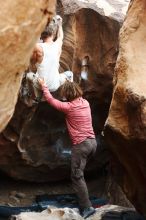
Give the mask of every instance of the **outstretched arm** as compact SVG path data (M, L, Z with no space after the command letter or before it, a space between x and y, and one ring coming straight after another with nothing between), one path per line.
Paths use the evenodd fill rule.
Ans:
M40 77L38 80L40 85L41 85L43 92L45 98L48 103L58 110L63 112L66 113L67 113L70 108L70 103L68 102L62 102L54 98L49 91L44 81L44 79L43 81Z
M62 23L62 19L59 15L55 16L57 17L58 27L57 40L63 41L64 34L63 33Z
M57 14L58 27L57 38L55 42L58 44L59 50L59 57L62 51L63 38L64 36L62 25L62 18L58 15Z

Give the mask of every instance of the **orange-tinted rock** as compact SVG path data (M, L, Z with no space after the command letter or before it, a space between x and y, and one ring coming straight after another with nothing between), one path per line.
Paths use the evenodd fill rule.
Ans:
M144 39L146 39L146 17L145 10L146 4L144 0L134 0L130 6L126 19L120 32L120 50L115 71L114 84L115 82L114 92L110 109L108 118L106 124L105 134L107 139L110 144L114 157L113 162L113 173L122 187L128 198L134 205L136 209L146 216L146 186L145 188L146 180L146 135L146 63L145 59L146 55L146 45Z
M53 109L46 103L40 103L35 109L31 108L28 108L19 100L16 107L14 116L0 137L1 142L0 147L6 149L0 153L0 158L3 157L0 163L0 169L16 179L22 179L30 181L50 181L63 179L70 176L70 149L71 145L66 128L64 117L61 113ZM89 77L85 86L84 84L84 93L90 102L92 111L94 128L97 135L101 132L107 115L112 93L112 82L113 72L116 61L118 50L118 34L120 26L118 22L109 18L102 16L95 11L89 8L81 9L74 14L63 15L64 32L64 38L63 51L61 57L61 66L60 71L72 69L75 75L75 79L79 81L79 77L81 70L81 63L84 56L89 56ZM89 167L92 171L98 170L107 163L108 157L108 153L107 151L103 146L102 153ZM61 7L61 13L63 14L63 10Z
M1 56L0 63L0 121L0 131L2 131L5 127L14 113L15 105L16 104L23 74L23 70L24 71L28 65L30 56L32 52L33 47L36 42L48 19L54 12L55 8L55 0L48 1L42 0L36 0L38 1L30 0L22 1L18 0L10 1L12 0L1 1L0 25L0 52Z

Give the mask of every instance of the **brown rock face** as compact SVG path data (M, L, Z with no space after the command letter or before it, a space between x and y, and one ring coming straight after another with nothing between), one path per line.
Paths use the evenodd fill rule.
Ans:
M68 135L65 124L64 115L50 107L47 103L41 103L35 108L28 108L19 100L16 107L14 115L12 119L7 127L0 136L0 147L3 149L0 153L0 169L16 179L22 179L30 181L50 181L68 178L70 174L70 148L71 144ZM117 56L118 42L119 23L109 18L100 15L95 11L89 8L81 9L73 14L64 15L64 9L60 1L58 10L63 15L64 33L65 35L60 65L61 64L60 72L65 70L72 69L75 76L75 80L79 81L82 60L85 56L89 56L89 78L83 86L85 96L91 104L93 119L93 123L96 134L98 135L102 129L107 116L112 94L112 78ZM101 155L95 158L95 161L89 166L91 171L97 170L108 162L107 151L103 148Z
M84 57L87 56L89 57L89 61L88 80L84 83L80 83L84 91L84 96L88 99L96 109L96 121L98 121L96 124L98 133L101 129L102 130L107 114L111 99L112 91L113 83L112 85L113 73L114 69L118 52L118 38L119 30L120 26L118 22L110 19L101 15L89 8L83 8L72 15L64 15L64 31L65 35L64 39L63 50L61 57L60 63L61 65L60 72L70 69L74 72L74 77L76 81L79 81L81 70L81 64Z
M113 97L108 118L105 131L106 137L111 147L114 156L113 163L113 173L122 187L127 196L137 209L139 211L146 216L146 160L146 99L146 64L145 60L146 54L146 45L144 41L146 38L146 15L145 13L146 5L145 1L134 0L130 6L126 19L120 32L120 51L115 71L115 85Z
M12 117L17 99L23 73L26 68L28 64L31 53L35 43L37 40L48 19L54 12L55 8L55 0L37 0L39 1L29 0L24 1L16 0L13 1L10 0L6 1L1 1L1 7L2 9L0 15L0 52L1 56L0 63L0 116L0 132L4 129L11 117Z

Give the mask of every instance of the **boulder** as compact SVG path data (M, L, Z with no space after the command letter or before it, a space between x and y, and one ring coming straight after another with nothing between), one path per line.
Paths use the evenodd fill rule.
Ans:
M113 174L127 196L129 200L133 203L137 210L146 216L146 190L145 186L146 178L146 106L146 64L145 60L146 54L146 45L144 41L146 37L146 24L145 1L134 0L131 3L125 20L120 32L120 48L114 75L114 91L107 121L105 127L105 135L107 140L110 145L110 148L113 155L112 166Z
M124 20L130 0L62 0L62 4L64 8L64 10L66 14L74 13L80 9L83 8L90 8L97 12L103 16L106 16L118 21L121 22Z
M27 0L22 2L21 0L14 0L13 2L9 0L7 1L1 1L1 7L2 9L0 15L0 52L1 56L0 65L0 107L0 132L5 128L12 116L14 112L15 107L18 97L19 90L20 88L24 70L27 68L29 61L30 56L32 52L34 45L37 41L40 34L48 20L55 10L55 0L48 1L42 0L35 1L33 0Z
M13 117L4 131L0 134L0 146L3 150L0 153L0 169L14 178L30 181L36 181L40 182L47 181L54 181L69 178L70 176L70 162L71 144L65 124L64 115L50 107L47 103L41 103L37 106L32 107L28 107L24 104L22 99L18 99L18 100ZM74 13L70 14L66 14L66 6L61 1L58 5L58 12L63 16L64 40L63 49L60 62L60 72L70 69L73 69L75 81L80 81L81 63L85 56L89 56L89 64L88 79L85 84L81 84L84 91L84 95L89 101L91 105L94 129L97 136L98 137L102 129L107 116L112 94L112 79L118 51L118 38L120 23L117 21L99 14L98 12L92 9L89 3L89 8L80 8ZM108 162L108 152L105 146L100 147L100 143L98 143L98 149L101 153L97 152L98 157L96 156L89 168L90 173L95 172L104 167Z
M61 209L48 207L48 209L40 213L30 212L26 213L22 213L16 216L12 216L11 219L12 220L53 220L83 220L83 219L78 213L78 209L73 209L67 208ZM95 214L92 215L85 219L90 220L111 220L115 219L120 220L144 220L143 217L136 213L134 209L131 209L119 206L113 205L106 205L100 208L97 208Z
M46 210L40 213L30 212L22 213L16 216L12 216L11 219L12 220L53 220L51 219L56 220L83 220L83 218L78 214L79 213L73 210L74 209L66 208L62 209L58 209L54 207L55 208L49 208Z

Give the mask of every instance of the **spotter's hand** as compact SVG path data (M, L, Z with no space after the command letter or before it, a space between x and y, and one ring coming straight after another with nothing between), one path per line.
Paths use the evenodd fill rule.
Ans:
M46 86L46 84L43 78L38 78L38 81L41 86Z

